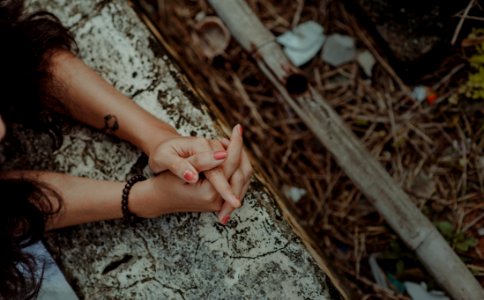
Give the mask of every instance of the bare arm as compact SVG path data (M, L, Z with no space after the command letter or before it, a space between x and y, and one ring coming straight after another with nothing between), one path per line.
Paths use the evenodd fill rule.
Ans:
M250 178L251 170L250 163L246 155L241 155L242 151L241 126L234 128L236 135L232 134L233 145L225 151L228 146L223 144L219 141L207 140L200 138L180 137L175 129L153 116L117 90L70 52L60 51L53 56L51 63L51 70L55 82L60 86L58 98L64 105L73 118L96 128L104 129L108 132L126 140L137 146L149 156L149 163L152 170L157 173L165 170L169 170L187 182L194 183L198 181L198 173L204 170L209 181L228 204L219 215L219 221L226 220L233 208L239 207L245 192L242 187L246 185ZM188 159L196 153L214 151L212 162L204 166L198 165ZM217 164L219 159L224 159L228 155L227 164L222 168L213 168L212 165ZM229 178L238 170L243 170L249 176L238 176L234 179ZM231 152L238 153L234 156Z
M73 118L98 129L103 129L137 146L149 156L153 148L168 138L179 136L174 128L158 119L135 103L129 98L118 91L78 58L69 52L65 51L59 51L52 56L51 69L56 85L60 86L57 92L62 95L55 95L62 103Z
M103 181L84 178L59 173L30 171L15 171L2 174L2 178L23 178L41 182L54 190L62 198L60 211L47 221L47 230L103 220L117 219L122 217L121 202L122 193L125 183L121 182ZM157 176L134 184L129 195L128 207L131 212L140 217L150 218L173 212L194 212L217 211L221 208L223 201L207 180L195 185L188 185L170 172L165 172ZM178 201L173 201L174 197Z

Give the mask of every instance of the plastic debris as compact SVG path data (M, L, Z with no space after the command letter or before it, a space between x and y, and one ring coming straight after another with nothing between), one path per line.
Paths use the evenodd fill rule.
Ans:
M479 236L484 236L484 227L482 227L478 229L477 232Z
M307 192L305 189L289 186L284 185L283 188L283 192L286 197L290 199L294 202L297 203L303 196L307 194Z
M229 31L223 22L217 17L210 16L204 18L198 22L195 28L197 34L193 35L195 43L199 45L203 52L205 56L211 59L218 55L222 54L228 46L231 36Z
M335 67L342 65L351 61L355 59L356 55L355 41L352 37L344 35L338 34L334 34L329 36L328 36L324 45L322 53L322 59L327 63Z
M374 57L371 53L371 52L367 50L362 50L364 51L359 51L356 56L356 60L364 72L368 77L372 77L372 71L376 61Z
M431 105L435 103L437 101L438 97L435 91L434 91L430 89L429 89L427 97L427 99L426 99L429 105Z
M424 86L416 86L411 93L410 97L411 96L414 99L420 102L426 99L427 95L427 88Z
M431 88L424 86L416 86L411 93L410 96L414 99L420 102L426 100L429 105L433 105L438 98L438 97L435 91L434 92Z
M423 282L419 284L412 282L404 282L405 287L407 292L413 300L450 300L442 291L438 291L434 290L430 291L427 291L427 287L425 283Z
M307 21L297 26L293 29L284 33L276 38L277 42L283 46L284 46L283 50L291 62L296 66L300 66L306 63L316 55L321 48L325 40L324 29L321 25L313 21Z
M378 264L377 259L380 255L379 253L372 253L369 257L369 263L371 271L376 283L380 286L386 289L390 288L389 287L387 282L385 273Z

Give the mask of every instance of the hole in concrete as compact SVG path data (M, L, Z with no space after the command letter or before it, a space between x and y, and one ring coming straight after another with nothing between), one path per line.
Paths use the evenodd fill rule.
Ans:
M123 256L123 258L114 261L110 263L106 266L102 272L103 276L104 275L116 269L121 265L130 261L133 257L134 256L130 255L127 254Z
M308 81L307 79L304 75L295 73L297 74L292 74L286 78L286 90L291 94L295 95L299 95L305 93L308 89Z

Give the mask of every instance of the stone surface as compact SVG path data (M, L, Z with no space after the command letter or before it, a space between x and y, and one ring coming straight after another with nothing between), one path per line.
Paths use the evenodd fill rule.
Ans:
M169 215L128 225L120 221L99 222L65 229L50 233L45 242L80 298L97 299L253 299L261 298L280 299L328 299L327 279L282 216L271 195L258 181L254 180L242 208L236 211L227 226L218 225L215 213L186 213ZM153 114L176 127L183 134L209 137L220 135L206 108L201 101L189 92L180 75L126 1L98 1L34 0L31 8L44 8L56 14L73 32L79 47L79 56L116 87ZM128 175L146 172L146 157L132 146L85 127L68 123L63 129L64 137L62 145L52 154L38 146L26 147L36 151L35 159L25 160L24 164L42 162L42 168L93 178L111 180L125 180ZM39 143L51 150L46 138L30 139L30 143ZM18 137L28 140L28 132Z

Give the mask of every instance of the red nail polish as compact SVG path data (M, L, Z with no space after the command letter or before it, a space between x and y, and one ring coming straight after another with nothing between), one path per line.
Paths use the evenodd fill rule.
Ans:
M188 170L186 171L185 171L183 175L184 179L188 181L192 181L194 179L195 175L194 173Z
M239 124L239 132L241 136L243 133L243 129L242 125Z
M230 219L230 215L226 215L222 220L221 223L224 225L226 225Z
M214 158L217 160L225 159L227 156L227 152L222 150L220 151L216 151L214 154Z

